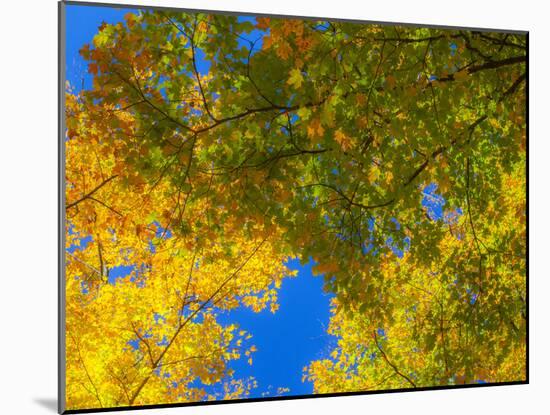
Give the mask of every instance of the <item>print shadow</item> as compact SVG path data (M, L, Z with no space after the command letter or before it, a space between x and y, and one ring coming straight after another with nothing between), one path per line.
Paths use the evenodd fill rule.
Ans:
M57 399L53 398L34 398L34 402L39 405L55 413L57 412Z

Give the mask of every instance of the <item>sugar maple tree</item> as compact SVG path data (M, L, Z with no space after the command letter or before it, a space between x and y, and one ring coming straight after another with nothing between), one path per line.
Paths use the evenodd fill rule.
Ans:
M259 312L268 306L276 311L276 291L284 275L292 275L283 264L286 255L276 251L269 240L281 237L277 228L265 229L255 223L245 230L231 217L223 218L222 207L217 206L217 226L223 230L223 240L197 220L211 204L206 200L187 204L188 196L162 181L148 184L137 174L125 166L126 161L118 155L129 150L127 141L106 139L117 128L130 135L133 130L131 119L124 112L108 111L112 117L102 118L105 106L87 107L74 96L67 95L67 101L70 129L70 139L67 143L67 301L67 395L71 408L106 407L208 399L228 399L245 396L254 380L226 380L233 374L227 363L245 354L249 356L255 349L248 339L252 336L233 325L224 326L215 321L218 312L242 305ZM174 212L190 220L186 228L181 222L177 236L171 236L168 227L161 227L160 222L169 221ZM223 384L213 393L188 385L198 380L204 385ZM130 272L120 279L110 276L119 267L130 267ZM80 250L83 235L92 237ZM122 123L115 128L117 118Z
M315 273L324 275L326 289L335 293L329 330L339 341L326 359L314 361L303 372L318 393L525 379L526 287L525 110L526 42L525 35L358 24L310 20L257 18L256 23L230 16L150 11L127 15L124 23L101 26L91 45L80 50L93 77L93 88L77 93L67 90L67 205L67 399L70 409L246 397L255 381L233 378L229 362L254 352L249 333L219 322L218 313L240 306L277 311L277 291L283 278L293 274L283 264L289 256L315 260ZM440 218L430 211L426 186L433 184L446 208ZM118 279L111 276L121 266L129 267L131 273ZM218 385L217 393L203 385ZM86 235L92 239L78 246Z

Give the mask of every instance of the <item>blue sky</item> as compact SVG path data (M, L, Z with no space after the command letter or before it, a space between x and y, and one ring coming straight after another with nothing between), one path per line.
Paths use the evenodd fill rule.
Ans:
M220 320L224 322L235 322L253 335L251 343L257 346L258 350L253 356L253 366L248 365L244 359L233 364L236 377L255 376L260 388L253 395L258 396L270 386L275 390L279 387L290 387L290 394L311 394L313 390L312 383L302 381L302 369L313 360L328 357L329 347L337 340L326 333L329 319L329 303L332 295L322 291L323 279L312 275L310 262L303 267L298 260L292 260L287 263L290 269L298 270L297 277L284 279L279 294L279 309L274 315L267 310L257 313L245 308L240 308L221 315Z
M329 347L337 340L333 337L326 334L329 318L329 305L332 295L322 291L323 279L312 275L311 268L312 262L302 266L298 260L292 260L288 262L289 269L298 270L297 277L284 279L279 294L280 309L274 314L266 311L258 313L242 308L223 313L218 317L222 323L237 323L243 329L252 334L251 344L256 345L258 351L253 354L253 366L248 365L245 357L231 364L237 378L244 378L254 376L259 385L252 393L251 397L260 397L266 393L273 397L279 387L290 388L290 395L312 394L313 390L312 383L302 381L302 369L313 360L328 356ZM78 53L84 44L90 43L102 22L113 23L122 21L125 14L136 10L77 5L67 5L66 16L67 37L66 42L66 69L67 79L73 87L74 91L91 88L91 77L87 72L87 63ZM132 267L118 267L109 271L110 281L127 274ZM256 30L249 34L250 40L255 40L262 34ZM209 65L204 61L199 63L199 71L205 72ZM82 246L91 238L85 237ZM242 17L243 21L252 17ZM75 248L68 248L72 253Z

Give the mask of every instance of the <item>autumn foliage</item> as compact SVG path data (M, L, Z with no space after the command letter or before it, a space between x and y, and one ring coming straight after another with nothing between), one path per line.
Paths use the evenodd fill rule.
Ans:
M526 376L526 39L525 35L293 19L258 18L255 24L234 16L147 11L127 15L123 23L101 26L92 43L81 50L93 79L93 88L75 93L69 85L66 95L66 392L68 409L138 405L247 397L255 381L233 377L230 361L244 358L253 366L253 334L218 321L219 313L239 307L278 312L277 294L283 278L295 276L284 264L291 257L315 261L315 271L334 295L328 332L338 338L335 347L303 369L304 381L312 381L315 393L323 393L524 380Z

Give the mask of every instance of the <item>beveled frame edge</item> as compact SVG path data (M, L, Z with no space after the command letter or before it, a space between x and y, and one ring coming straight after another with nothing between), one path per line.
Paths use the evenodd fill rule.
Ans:
M66 57L66 3L62 1L58 3L58 258L58 377L57 387L58 389L57 404L57 409L60 414L65 412L66 370L65 317L66 294L65 257L65 221L66 217L65 200L65 150L64 139L66 127L65 106Z
M428 28L454 30L463 30L485 32L517 34L527 34L529 30L490 28L485 28L462 26L427 24L404 22L380 21L359 19L333 18L335 17L291 15L254 12L235 11L214 9L199 9L169 6L110 3L81 1L75 0L60 0L67 5L74 5L98 7L106 7L124 9L160 10L190 13L204 13L239 16L266 17L288 19L323 20L338 22L365 24L373 24L389 26L397 26L423 28Z

